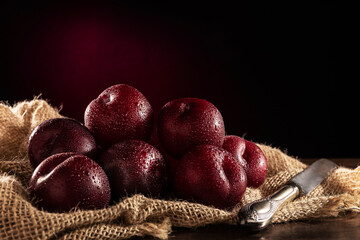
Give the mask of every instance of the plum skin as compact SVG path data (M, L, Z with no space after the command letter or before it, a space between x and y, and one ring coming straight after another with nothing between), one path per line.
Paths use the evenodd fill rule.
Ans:
M35 168L46 158L54 154L65 152L76 152L80 154L85 155L95 160L97 153L97 145L93 136L89 130L82 124L75 119L67 118L54 118L45 121L38 125L32 132L28 140L28 155L31 165Z
M86 156L71 152L54 154L41 162L35 170L30 180L28 189L31 196L35 199L38 206L49 212L67 212L76 207L80 209L98 209L106 207L109 203L111 194L108 178L102 168L94 161Z
M160 142L158 137L157 130L156 126L154 126L153 132L149 141L149 143L157 149L162 155L165 161L166 166L167 170L167 174L168 180L170 185L167 187L171 188L170 184L171 186L172 179L175 173L176 167L180 159L181 158L176 158L171 155L165 150Z
M267 170L267 160L264 154L260 148L259 146L252 142L251 141L245 140L246 144L246 149L244 153L243 157L246 161L248 166L246 170L248 178L248 186L250 187L257 188L261 186L264 182L266 178Z
M147 141L150 137L154 121L153 110L150 104L143 94L134 87L124 84L117 84L106 89L95 99L90 102L85 111L84 118L85 127L86 125L94 135L99 145L103 147L104 149L118 142L128 139L134 139Z
M245 170L247 175L248 186L250 187L257 188L261 186L265 180L267 172L267 160L265 156L259 146L252 142L238 136L234 135L227 135L225 138L224 143L222 147L226 150L233 154L239 161Z
M200 145L188 151L181 159L176 169L176 172L174 178L174 185L175 193L180 197L184 199L223 209L231 208L240 202L247 186L247 179L245 171L242 167L237 159L230 153L220 147L204 144L206 145Z
M248 165L246 161L243 157L246 147L246 143L245 139L234 135L226 135L224 139L224 144L223 142L222 148L228 151L234 155L234 157L238 159L240 163L246 171L248 167Z
M225 128L222 116L219 110L211 103L205 100L196 98L180 98L166 103L161 109L158 117L157 126L158 135L160 142L166 151L174 157L177 158L181 157L188 150L198 145L205 144L209 144L221 147L225 136Z
M166 192L165 191L167 186L167 174L165 161L161 153L154 147L148 143L140 140L127 140L114 144L102 153L99 159L99 163L107 174L112 191L112 197L113 201L117 201L123 197L126 196L138 193L144 194L146 196L157 197Z

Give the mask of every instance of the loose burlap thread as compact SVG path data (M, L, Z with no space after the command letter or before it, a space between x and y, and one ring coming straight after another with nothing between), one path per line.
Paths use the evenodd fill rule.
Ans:
M183 201L146 198L142 195L136 195L125 198L116 204L103 209L95 210L83 210L75 209L68 213L50 213L37 208L27 192L27 186L33 170L27 157L27 139L34 128L43 121L51 118L62 117L57 109L52 107L44 100L37 99L21 102L13 106L0 102L0 239L124 239L136 236L152 236L162 239L167 239L171 231L171 227L184 227L191 228L220 223L234 225L238 223L237 211L246 203L265 197L273 192L306 167L302 162L278 149L263 144L259 144L268 160L268 172L266 181L259 189L248 188L241 202L231 210L227 211L199 204ZM335 217L344 212L360 212L360 167L353 169L340 167L324 182L308 195L299 198L281 208L275 215L272 222L279 223L297 220L304 220L322 217Z

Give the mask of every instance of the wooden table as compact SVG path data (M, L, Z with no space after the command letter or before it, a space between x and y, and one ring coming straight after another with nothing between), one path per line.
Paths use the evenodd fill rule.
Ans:
M294 240L298 239L305 240L356 240L360 239L360 214L347 214L343 216L335 218L327 218L308 221L300 221L288 223L271 225L267 229L260 232L252 233L238 226L220 225L209 225L195 229L177 228L173 228L170 236L170 240L179 240L184 239L189 240L194 239L199 240L226 239L253 240L251 239L264 240L282 239L285 240ZM330 159L342 166L353 168L360 165L360 159ZM316 159L304 159L302 161L308 164L314 161Z
M356 240L360 239L360 214L353 214L336 218L320 219L315 221L286 223L282 224L271 225L267 229L260 232L252 233L237 226L219 225L212 225L196 229L184 229L174 228L169 240L176 240L180 239L193 240L229 239L250 240L256 239L259 240L274 240L278 239L285 240L295 240L299 239L304 240Z

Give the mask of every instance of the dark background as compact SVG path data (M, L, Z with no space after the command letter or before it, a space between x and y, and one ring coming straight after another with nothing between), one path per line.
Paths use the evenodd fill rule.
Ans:
M356 57L353 41L358 28L353 20L352 7L326 1L299 2L289 1L280 2L240 1L236 4L224 1L201 3L174 1L166 3L144 3L137 1L31 1L25 2L13 1L9 3L1 3L0 48L0 100L10 104L39 95L57 107L62 106L61 114L83 121L83 114L87 104L106 88L116 83L126 83L139 89L148 99L156 112L169 100L184 97L195 97L207 99L219 108L224 118L227 133L243 136L249 140L269 144L287 151L291 155L301 157L360 157L358 134L359 105L356 81L360 76L349 74L356 67L351 58Z

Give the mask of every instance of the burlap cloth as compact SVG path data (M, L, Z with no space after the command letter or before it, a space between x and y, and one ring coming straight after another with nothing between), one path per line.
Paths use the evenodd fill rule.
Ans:
M32 101L25 101L12 106L0 102L0 239L118 239L149 235L163 239L168 238L171 227L196 227L220 223L233 225L238 223L237 211L246 203L266 196L276 190L293 176L305 168L305 164L277 149L265 145L259 144L268 159L268 174L265 183L258 189L247 189L242 201L232 211L226 211L198 204L181 201L152 199L137 195L123 199L118 203L105 209L84 211L76 210L69 213L50 213L36 208L29 198L27 190L28 182L33 170L30 166L27 156L26 148L28 136L35 127L44 120L61 116L58 111L43 100L36 99ZM311 219L322 217L338 216L341 212L360 212L360 167L353 169L340 167L322 184L315 189L310 195L299 198L283 207L273 218L273 223L281 223L290 221Z

